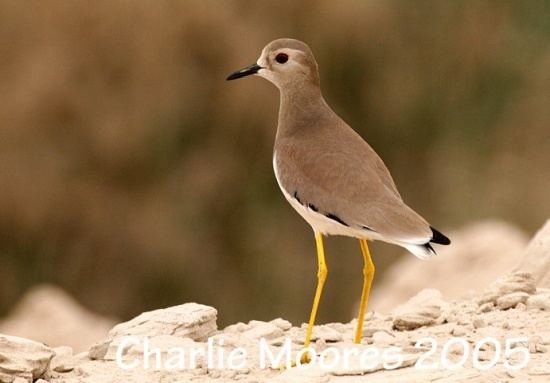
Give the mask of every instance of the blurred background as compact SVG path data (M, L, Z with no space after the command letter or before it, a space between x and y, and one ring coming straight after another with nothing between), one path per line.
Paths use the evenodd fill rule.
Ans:
M278 109L277 89L258 77L227 83L226 74L255 62L265 44L278 37L294 37L309 43L320 65L323 91L329 104L375 148L388 165L405 200L444 233L488 217L512 222L531 235L550 214L550 2L499 0L450 2L390 0L296 1L265 2L196 0L176 1L4 1L0 17L0 316L5 315L31 286L45 282L60 286L91 311L123 320L146 310L193 301L217 307L220 324L283 316L297 324L307 319L314 290L317 266L312 231L287 203L278 188L272 170L272 152ZM318 321L350 321L353 305L360 296L362 262L357 241L332 237L326 242L330 275ZM372 248L380 282L388 266L405 253L401 249L376 242Z

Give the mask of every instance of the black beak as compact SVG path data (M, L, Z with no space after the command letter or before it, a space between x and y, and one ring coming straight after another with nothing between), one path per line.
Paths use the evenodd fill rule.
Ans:
M235 72L230 74L226 79L227 81L232 80L244 77L249 75L256 74L262 67L257 64L252 65Z

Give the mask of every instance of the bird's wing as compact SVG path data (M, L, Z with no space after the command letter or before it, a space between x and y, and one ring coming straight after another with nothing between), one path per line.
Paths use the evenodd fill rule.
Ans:
M419 215L404 203L389 172L381 159L367 143L352 129L346 125L340 129L322 129L308 136L295 136L291 139L280 139L276 144L275 151L277 172L279 181L288 194L296 196L304 206L311 205L321 213L332 216L352 227L371 229L386 237L399 241L425 243L431 238L432 234L429 224Z

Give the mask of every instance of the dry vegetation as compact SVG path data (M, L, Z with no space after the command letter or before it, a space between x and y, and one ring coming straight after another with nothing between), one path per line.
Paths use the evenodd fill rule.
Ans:
M407 201L443 229L488 216L504 217L532 231L549 215L550 165L550 10L548 2L483 1L473 2L342 1L335 9L333 1L187 1L4 1L0 15L0 249L0 313L6 311L23 291L39 280L61 284L93 310L125 317L147 309L189 301L211 304L222 312L221 323L281 316L297 321L305 318L315 279L315 263L310 230L281 198L271 171L271 149L276 125L277 95L275 89L256 78L229 85L224 79L225 74L255 60L266 41L286 35L306 40L318 55L326 98L384 157ZM348 320L348 311L360 290L359 253L355 242L338 240L329 245L329 261L333 270L320 320ZM377 246L375 256L382 266L384 254L399 254L393 247Z

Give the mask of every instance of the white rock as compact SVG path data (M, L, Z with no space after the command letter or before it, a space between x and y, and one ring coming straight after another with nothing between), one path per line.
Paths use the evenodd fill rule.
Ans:
M436 323L436 319L440 316L441 312L440 308L437 306L426 306L417 308L410 312L403 313L394 317L393 324L393 328L400 330L410 330L415 329L419 327L432 325Z
M54 354L53 350L43 344L23 338L5 335L0 335L0 382L11 382L16 378L21 378L31 381L40 378L45 372Z
M240 345L241 341L240 342L241 337L237 334L233 333L223 333L223 332L215 335L210 338L217 344L219 344L225 346L233 347L237 347Z
M466 329L462 326L456 326L452 328L451 334L455 337L462 337L466 335L467 333Z
M329 373L323 369L322 369L317 366L307 366L303 369L296 367L284 370L281 374L271 379L267 380L271 383L324 383L329 382L330 378Z
M532 274L535 282L539 287L546 287L550 288L550 219L545 224L537 233L524 251L523 260L519 268L521 270Z
M477 302L479 306L483 306L489 304L494 304L498 298L500 296L498 292L493 290L489 290L481 295L478 299Z
M101 341L91 346L88 352L88 357L92 360L98 360L103 359L107 352L112 341L112 339L108 339L108 340Z
M433 312L434 316L425 311L421 314L412 313L410 314L405 314L395 317L393 323L393 328L403 331L406 330L412 330L424 326L428 326L434 324L436 321L438 311L434 309Z
M550 294L539 294L531 296L527 299L526 305L528 309L538 309L543 310L550 311Z
M328 343L343 341L343 334L332 327L324 325L314 327L314 330L312 336L315 339L321 339Z
M243 332L249 329L251 327L250 326L242 322L238 322L238 323L231 325L227 326L223 331L223 332L228 333L236 333Z
M73 356L73 348L66 346L62 347L58 347L53 349L55 355L52 359L49 366L50 370L61 373L71 371L75 368L75 360Z
M339 364L333 368L329 370L332 375L339 376L353 376L362 375L373 372L377 371L384 370L384 366L382 361L373 366L365 366L364 363L361 363L359 358L350 358L349 365L347 365L343 362ZM397 369L404 368L411 366L422 356L416 353L407 354L402 354L402 363L396 367Z
M532 274L527 272L517 271L500 278L491 285L491 288L497 291L500 296L511 293L516 292L524 292L529 294L533 294L536 292L536 288L535 281Z
M434 289L424 289L404 304L398 307L392 311L393 318L393 328L400 330L411 330L420 327L435 324L437 319L441 316L442 308L445 304L439 291Z
M331 328L336 331L342 333L346 332L348 328L346 324L338 323L332 322L334 323L330 323L326 324L326 326ZM353 327L355 327L354 325Z
M470 324L471 320L469 315L458 315L456 319L456 322L458 325L465 326Z
M331 343L338 342L343 340L343 334L332 327L334 326L324 325L320 325L318 326L314 326L311 337L311 341L323 340L324 342ZM307 326L304 326L299 329L292 328L288 335L296 342L302 344L304 340Z
M385 329L383 328L372 328L368 327L370 328L363 328L363 337L369 338L373 336L376 333L385 331Z
M282 330L285 331L289 330L292 326L291 322L288 321L281 318L279 318L272 320L270 323L278 327Z
M480 327L485 327L487 325L485 321L481 318L480 317L476 317L473 321L472 323L475 329L482 328Z
M201 341L205 340L217 330L217 310L211 307L195 303L187 303L180 305L171 307L164 309L160 309L143 313L129 321L117 325L109 332L109 336L114 339L123 336L142 336L153 337L159 335L171 335L190 338L197 341Z
M395 339L395 337L385 331L377 331L372 336L374 343L381 345L387 345L392 343Z
M481 304L478 309L477 312L480 313L486 313L495 309L495 304L492 302L486 302L488 303Z
M193 348L197 349L201 348L206 350L207 344L196 342L189 338L183 338L178 336L168 335L159 335L151 337L147 337L147 347L149 351L155 349L160 350L161 354L166 353L171 349L189 350ZM122 355L131 359L134 358L142 358L145 349L144 338L138 337L139 343L137 344L128 344L127 347L124 347ZM102 359L107 360L115 360L116 354L119 347L126 346L121 344L122 338L116 338L110 345L108 351ZM197 363L201 367L203 358L198 356Z
M264 339L268 340L273 339L279 337L283 335L283 330L279 327L269 322L252 321L248 324L250 325L250 329L243 332L241 336L254 340Z
M505 309L514 308L519 303L525 303L529 297L529 294L522 292L513 292L515 293L510 293L502 296L497 299L496 303L499 308L505 310Z
M528 372L528 375L533 376L543 376L543 379L546 379L544 380L537 380L537 382L542 382L546 383L548 381L547 379L550 374L550 364L545 364L547 365L531 367Z
M216 320L217 312L214 308L194 303L187 303L182 305L143 313L129 321L116 325L109 333L109 338L92 346L89 351L89 356L91 360L104 359L113 359L116 354L116 350L123 339L130 336L135 337L141 342L145 337L154 344L155 338L159 338L158 342L165 344L165 336L174 337L174 339L206 340L210 336L214 334L217 328Z

